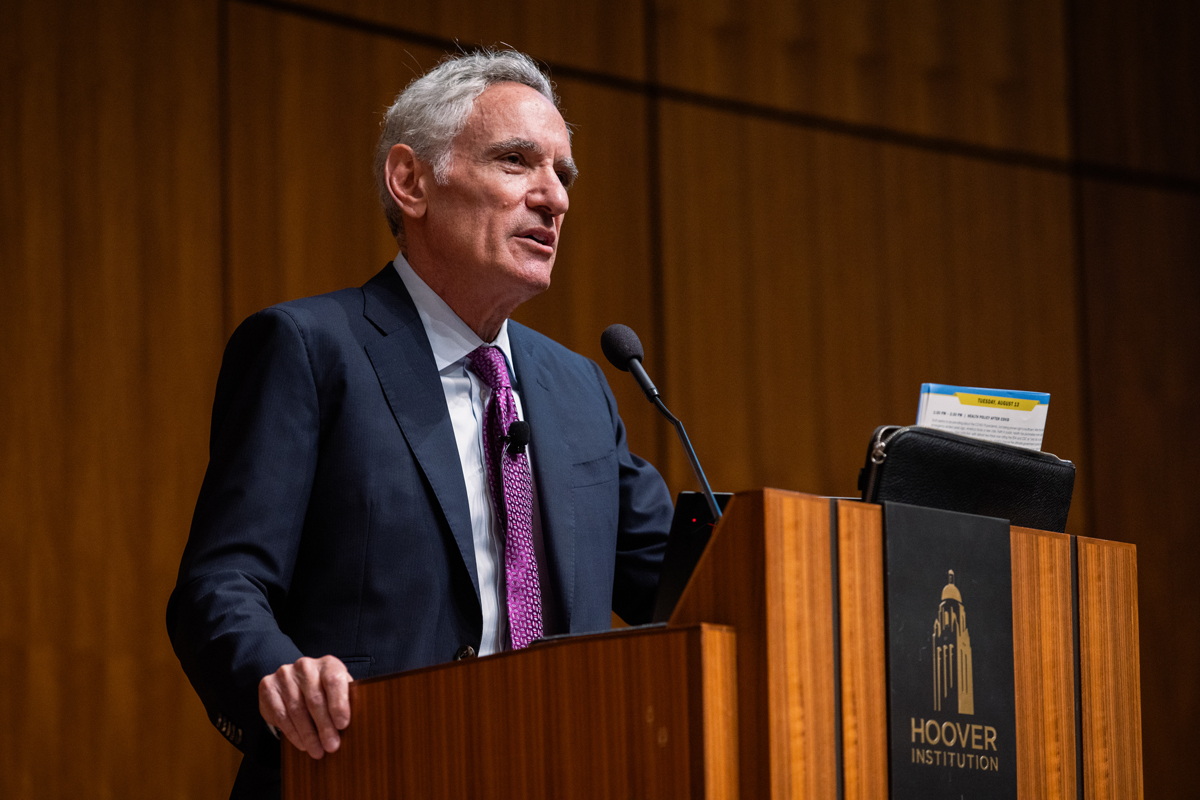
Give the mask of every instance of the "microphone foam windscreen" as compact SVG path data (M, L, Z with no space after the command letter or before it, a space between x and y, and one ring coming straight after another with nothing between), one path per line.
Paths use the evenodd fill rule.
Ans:
M636 333L630 328L622 324L613 324L604 330L601 337L601 348L607 359L616 367L624 371L628 371L630 359L644 360L644 354L643 347Z
M508 437L510 446L514 446L519 449L529 444L530 440L530 427L527 421L521 420L514 420L508 428Z

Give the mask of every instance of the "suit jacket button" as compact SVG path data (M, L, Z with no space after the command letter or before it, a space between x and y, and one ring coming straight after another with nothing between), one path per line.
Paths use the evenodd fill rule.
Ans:
M456 652L454 656L454 660L461 660L474 657L476 656L476 651L471 645L462 645Z

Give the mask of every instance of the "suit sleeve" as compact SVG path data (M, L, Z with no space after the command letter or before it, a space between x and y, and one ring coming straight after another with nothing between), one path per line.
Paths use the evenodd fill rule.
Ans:
M303 655L280 629L275 616L286 596L297 554L316 465L320 419L315 381L302 331L286 311L270 308L249 318L235 332L226 349L214 401L209 461L175 587L167 606L167 624L173 647L212 721L231 742L248 754L269 758L278 753L278 744L268 731L258 711L257 690L259 679Z
M619 470L619 491L620 503L613 591L613 609L622 619L631 624L648 623L652 617L659 575L673 514L673 504L667 486L654 466L628 450L624 425L618 413L615 399L600 368L593 363L613 419Z

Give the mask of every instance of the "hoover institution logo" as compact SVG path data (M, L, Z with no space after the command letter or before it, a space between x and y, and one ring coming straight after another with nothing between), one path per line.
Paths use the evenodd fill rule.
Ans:
M965 608L961 594L955 583L954 570L948 570L948 583L943 588L932 631L933 693L934 712L953 711L960 715L975 714L973 659ZM968 722L960 723L912 717L910 721L913 763L969 769L999 770L997 731L993 726Z
M1011 538L1006 520L891 503L884 506L889 710L890 796L926 800L979 800L1016 797L1016 725L1013 654Z
M957 695L957 713L962 714L974 714L972 655L965 611L960 593L955 583L953 570L949 570L948 582L942 591L940 603L933 627L934 676L933 674L934 709L940 712L947 697Z

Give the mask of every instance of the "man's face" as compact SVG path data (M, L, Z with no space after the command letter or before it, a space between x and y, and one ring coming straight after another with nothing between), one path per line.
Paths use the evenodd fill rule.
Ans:
M452 162L444 183L428 185L427 221L432 245L448 279L463 287L522 302L549 287L563 219L568 207L567 189L575 175L567 127L552 103L531 88L514 82L492 85L478 97L464 127L452 144Z

